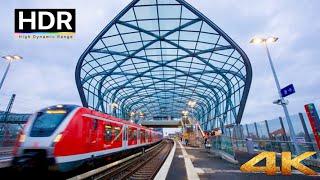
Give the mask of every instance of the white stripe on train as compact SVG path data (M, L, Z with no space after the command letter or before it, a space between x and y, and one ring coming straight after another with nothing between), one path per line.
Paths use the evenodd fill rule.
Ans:
M57 164L58 163L63 163L77 161L92 158L92 156L97 157L109 154L123 150L127 150L130 149L144 146L153 144L159 141L158 139L158 141L150 143L146 143L139 145L129 145L131 146L127 147L128 148L122 147L111 149L98 151L86 153L74 155L64 156L60 156L56 157Z

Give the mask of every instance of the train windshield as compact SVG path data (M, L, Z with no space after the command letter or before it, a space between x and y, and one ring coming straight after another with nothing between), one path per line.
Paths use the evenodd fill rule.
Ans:
M47 110L39 112L38 112L36 117L33 123L30 134L31 137L47 137L51 135L57 128L66 116L67 116L68 112L68 111L62 109L59 109L55 110Z

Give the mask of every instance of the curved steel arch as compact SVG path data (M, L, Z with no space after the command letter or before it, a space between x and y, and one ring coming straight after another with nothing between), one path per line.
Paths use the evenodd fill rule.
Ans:
M219 86L212 86L208 85L204 82L203 82L199 79L193 76L196 73L188 73L188 76L200 82L206 86L216 94L217 93L213 90L216 88L223 92L228 98L231 95L230 86L229 82L227 81L225 76L224 75L220 75L226 80L228 91L227 89L228 94L223 88L219 88ZM126 83L121 86L121 90L124 86L125 88L127 84L128 83L135 79L139 77L146 77L144 74L148 72L143 72L140 74L137 75L139 76L135 76L130 80ZM102 96L101 93L101 89L99 85L98 93L98 97L100 102L102 101L102 97L106 96L106 91ZM183 74L186 72L181 71L178 69L172 67L173 70L180 72ZM115 95L113 95L111 99L112 102L119 102L115 100ZM137 90L140 91L147 88L152 84L149 85L144 87L140 89ZM173 77L170 77L166 79L167 82L171 82L169 80ZM209 73L217 73L214 71L209 71ZM178 76L174 76L177 78L180 76L186 76L184 75L180 75ZM151 77L154 79L159 79L156 77ZM232 103L228 103L226 105L228 106ZM116 92L117 93L120 89L117 89ZM205 71L202 71L202 75L204 72ZM152 85L158 83L160 82L157 82ZM101 106L104 104L100 104ZM102 80L105 81L105 79ZM101 80L100 84L102 82ZM227 100L230 101L230 99ZM225 108L228 109L228 107ZM140 75L142 74L143 76ZM125 72L124 74L126 74ZM195 94L197 94L196 92ZM97 106L96 108L98 108ZM232 73L233 75L233 72ZM106 90L107 92L107 89ZM99 106L99 103L98 104Z
M183 0L134 0L121 11L98 35L81 56L77 64L75 75L77 86L83 105L107 113L114 113L109 105L113 103L119 104L118 115L126 119L131 111L148 111L146 115L150 120L154 116L172 116L181 115L181 111L188 109L187 102L191 100L199 101L194 109L194 115L202 124L205 129L221 126L220 122L227 124L240 123L251 83L252 75L251 65L247 56L242 50L231 38L209 19ZM168 106L169 110L159 109L163 106Z
M209 86L211 91L213 91L214 95L216 100L213 100L214 98L210 96L204 96L203 93L199 92L194 92L194 94L198 97L207 97L207 99L211 100L213 102L217 102L219 100L219 96L218 96L216 91L213 89L218 89L224 93L227 94L223 89L224 88L220 88L217 86L212 85L210 86ZM120 101L121 103L121 99L129 98L125 96L120 96L118 100L115 101L119 102ZM132 93L127 96L131 97L130 96L132 97L137 96L133 94L135 93ZM158 91L170 91L170 89L166 89L166 90L161 89ZM144 86L144 88L149 88L147 87L151 86L153 85L148 85L148 86ZM174 85L182 87L181 86L180 84L176 84ZM144 98L146 96L141 96L140 99ZM142 91L143 89L141 88L137 91ZM159 93L157 92L150 92L152 93L151 95L155 93ZM184 88L189 90L189 87L186 87ZM186 103L188 99L187 99L183 102ZM171 83L173 82L167 81L167 83ZM194 100L198 99L195 96ZM188 95L190 94L185 93ZM173 94L175 93L173 92L172 92ZM208 105L210 105L209 103ZM207 87L208 89L208 86Z

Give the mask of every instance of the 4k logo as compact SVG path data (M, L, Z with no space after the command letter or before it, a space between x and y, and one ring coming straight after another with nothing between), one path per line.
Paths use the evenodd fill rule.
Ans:
M75 33L75 9L15 9L15 33L20 33L51 32L66 32Z
M262 152L241 166L240 169L243 172L264 172L268 175L274 175L277 174L275 173L280 171L280 167L276 167L276 153L274 152ZM291 154L291 152L282 152L281 155L281 171L282 175L291 175L291 168L293 167L295 168L306 175L317 175L317 173L308 167L300 163L303 161L303 160L317 153L315 152L306 152L292 159ZM266 166L256 166L254 165L264 159L266 159Z

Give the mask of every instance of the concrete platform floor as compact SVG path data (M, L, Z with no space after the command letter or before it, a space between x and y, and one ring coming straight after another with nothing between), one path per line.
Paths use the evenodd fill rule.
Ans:
M294 174L290 176L283 176L280 174L273 176L268 176L262 173L242 173L240 170L240 165L230 163L220 158L215 157L205 149L201 148L185 147L180 143L176 140L176 145L177 143L175 154L173 159L168 173L166 179L171 180L194 180L199 179L204 180L208 179L229 180L277 180L303 180L316 179L320 180L320 176L306 176L302 174ZM185 154L182 152L185 151Z

